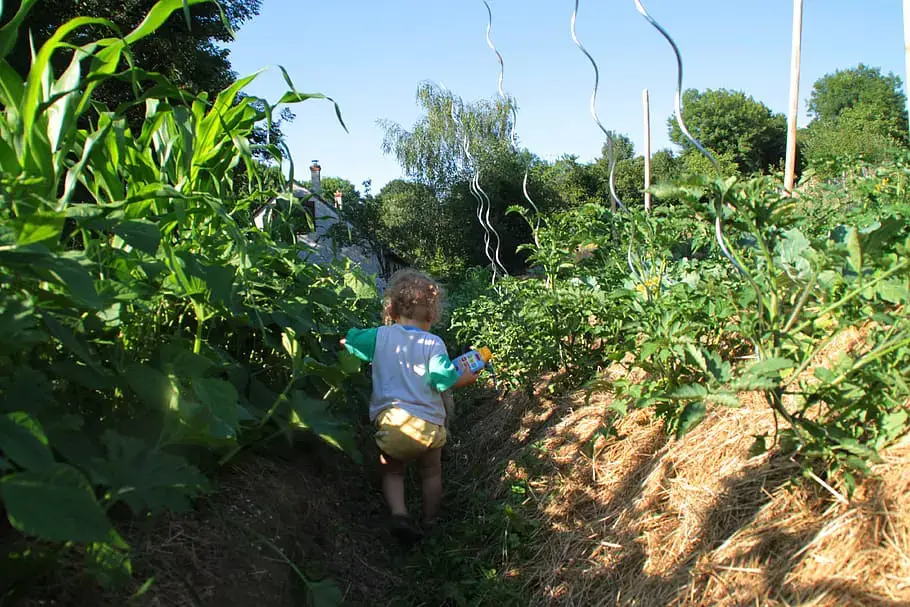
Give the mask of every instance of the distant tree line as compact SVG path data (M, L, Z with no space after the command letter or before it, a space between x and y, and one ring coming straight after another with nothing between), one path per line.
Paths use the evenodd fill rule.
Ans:
M417 98L423 116L409 129L387 120L379 121L385 132L383 150L397 159L407 177L387 183L376 195L361 196L349 181L343 190L356 204L345 203L345 213L362 238L389 245L413 263L443 276L455 276L468 267L489 264L483 251L483 231L476 217L477 202L471 193L470 180L475 170L480 171L480 184L491 201L490 219L502 240L501 258L511 273L525 271L524 256L515 249L531 239L529 226L519 215L506 213L510 205L528 206L522 191L526 171L528 193L544 214L590 202L609 203L609 167L605 148L592 162L580 162L577 156L567 155L549 163L526 149L513 145L509 137L514 99L467 103L452 93L426 83L418 87ZM799 132L799 170L824 178L839 174L841 164L861 159L875 163L908 147L908 118L900 78L863 65L825 75L814 84L808 99L809 124ZM716 156L722 175L768 174L782 171L786 140L786 117L741 91L719 89L689 90L683 94L683 117L691 133ZM672 115L667 121L670 139L678 149L663 149L651 155L652 184L693 173L712 174L715 168L684 136ZM639 205L643 199L644 161L626 135L613 133L615 159L614 183L618 196L629 205Z

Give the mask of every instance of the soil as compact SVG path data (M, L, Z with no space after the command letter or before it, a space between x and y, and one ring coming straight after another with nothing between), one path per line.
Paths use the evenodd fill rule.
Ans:
M755 458L749 454L750 436L773 428L773 420L761 397L743 393L741 409L716 408L681 441L669 440L660 421L644 410L614 420L606 394L587 400L583 392L552 398L546 388L558 378L542 378L534 393L513 393L505 398L477 391L459 406L444 455L446 539L436 551L400 547L391 537L378 485L375 449L363 428L364 466L316 439L304 437L283 453L247 453L220 473L213 493L199 501L192 512L121 525L122 534L134 549L132 586L125 590L104 590L82 571L81 560L75 557L21 604L81 607L131 604L160 607L338 605L422 605L491 604L440 599L473 587L447 558L470 559L483 548L498 559L494 581L510 582L516 590L495 602L502 605L655 605L702 606L865 605L887 607L910 605L910 457L910 437L884 452L882 461L849 499L797 474L795 463L772 452ZM536 520L521 554L503 549L479 505L504 501L517 482L528 489L524 512ZM140 597L129 600L152 577L154 581ZM624 372L617 366L606 373L618 377Z

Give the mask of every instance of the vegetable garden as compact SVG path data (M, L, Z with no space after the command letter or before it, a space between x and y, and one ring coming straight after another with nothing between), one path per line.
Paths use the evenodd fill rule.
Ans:
M114 521L190 509L221 468L248 448L309 433L358 460L355 434L369 384L357 361L336 347L345 329L377 321L379 297L371 279L349 263L320 266L308 261L295 232L306 216L289 190L295 165L281 142L253 143L253 129L270 124L279 105L332 100L297 91L286 73L288 92L274 103L241 94L255 76L241 78L215 98L187 93L162 76L131 65L129 46L196 1L159 0L138 28L125 34L105 20L84 18L69 22L34 53L31 69L24 80L4 62L32 0L0 31L0 445L0 510L10 527L0 532L0 598L17 598L63 559L81 558L86 571L104 585L130 579L131 551ZM725 178L691 175L654 187L655 208L617 213L598 203L538 216L521 206L510 211L525 218L535 241L521 246L532 271L490 283L488 270L477 269L451 288L448 342L490 346L500 381L511 391L525 390L544 373L556 372L550 391L584 386L591 395L610 393L611 422L598 431L607 437L622 417L642 409L654 410L668 434L681 439L717 408L739 408L743 393L757 394L775 418L775 431L742 437L755 457L771 450L792 458L802 475L848 499L882 449L906 435L910 425L910 203L910 158L870 165L850 160L850 174L840 183L807 178L795 196L782 196L778 177ZM92 100L95 91L109 81L127 82L135 92L134 102L110 109ZM253 225L252 213L275 198L282 218L264 232ZM862 332L861 347L826 358L820 354L849 330ZM644 374L647 381L606 380L600 372L615 362ZM69 35L89 24L109 28L111 36L76 46ZM68 68L57 74L51 59L68 57Z
M841 472L848 487L880 448L906 433L908 420L908 293L906 164L872 168L844 190L821 187L798 198L783 198L774 179L729 180L696 177L656 189L656 193L675 200L650 214L612 215L603 207L591 205L546 219L538 232L539 246L530 246L531 258L544 275L538 279L505 279L490 293L475 283L463 297L475 303L455 309L452 324L460 340L491 344L499 354L501 375L516 386L547 370L559 368L589 381L590 389L615 391L619 412L650 406L666 421L668 430L679 438L702 420L709 406L739 406L739 392L760 391L781 422L779 434L755 437L754 452L759 455L772 445L800 454L808 470L817 463ZM818 364L817 353L841 333L857 326L867 331L863 352L841 358L828 367ZM650 380L642 384L602 383L588 377L591 367L605 367L612 360L646 371ZM737 265L724 258L712 229L718 212L727 226L723 238Z

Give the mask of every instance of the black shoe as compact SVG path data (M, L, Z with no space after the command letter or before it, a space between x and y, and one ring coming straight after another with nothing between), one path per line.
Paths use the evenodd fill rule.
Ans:
M422 539L423 533L413 525L409 517L405 515L393 515L391 522L391 532L396 539L403 544L408 545L415 543Z

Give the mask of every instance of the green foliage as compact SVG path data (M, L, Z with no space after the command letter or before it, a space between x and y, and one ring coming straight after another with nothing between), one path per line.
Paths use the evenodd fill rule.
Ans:
M601 174L593 164L587 164L579 163L576 155L565 155L552 163L543 164L535 168L535 172L539 173L539 178L546 186L549 196L554 202L551 206L551 210L564 210L577 207L589 202L595 202L601 189Z
M857 168L846 188L821 188L796 200L779 196L779 184L767 177L743 181L691 175L654 191L679 203L657 207L650 215L636 209L615 216L596 204L545 217L529 256L536 278L498 282L495 289L465 286L451 324L461 341L491 345L502 377L514 386L527 383L542 370L561 370L581 379L616 360L646 372L648 380L642 383L593 379L591 389L613 391L616 412L648 406L666 421L666 430L680 437L698 425L713 406L737 407L741 391L760 391L782 424L778 435L757 437L751 451L756 454L773 447L797 453L808 469L821 462L851 489L856 471L863 472L878 450L910 430L906 408L910 362L910 324L904 310L910 296L908 205L904 200L909 169L903 163ZM863 343L825 363L824 352L852 331L862 331ZM742 273L726 258L715 238L713 223L718 212L724 220L724 242Z
M628 136L614 131L610 131L613 145L613 156L616 161L629 160L635 157L634 150L634 144ZM601 152L601 162L607 163L609 156L609 145L605 142L602 147Z
M775 114L768 107L741 92L709 89L702 92L691 89L683 93L683 118L692 135L711 151L721 156L729 155L741 172L746 174L766 172L772 167L778 165L784 156L786 139L786 118L781 114ZM675 119L672 115L668 120L670 139L688 152L698 153L684 136Z
M457 183L465 181L472 171L472 163L465 152L463 141L467 139L471 155L483 166L485 157L509 146L508 138L512 122L510 113L514 106L514 101L486 100L467 104L451 92L443 90L431 83L422 83L418 89L416 98L424 114L409 131L393 122L382 119L379 123L385 132L382 148L384 153L393 153L408 177L432 187L439 194L445 193Z
M908 123L906 104L906 97L902 90L901 79L893 74L883 75L879 68L873 68L860 64L855 68L836 71L832 74L827 74L815 82L808 103L809 115L819 122L837 121L847 110L865 107L871 110L865 114L883 124L884 135L906 143Z
M908 144L908 127L905 96L901 89L900 78L891 74L883 76L878 68L870 68L861 64L856 68L840 71L825 76L816 82L810 95L809 110L814 119L804 131L804 153L807 165L820 176L837 176L859 160L880 164L893 157Z
M643 207L644 187L644 156L631 156L617 161L614 171L614 188L619 198L628 206ZM672 180L683 171L699 171L690 165L692 159L703 158L706 165L711 165L701 154L687 153L677 159L670 150L662 150L652 156L651 165L651 183L656 184ZM596 161L592 168L596 172L599 182L597 197L598 201L610 200L609 185L609 164L604 156ZM653 196L652 203L658 203L662 201L659 197Z
M714 155L719 168L715 168L714 164L704 155L696 150L689 150L680 157L680 173L688 176L703 175L713 178L721 178L727 175L737 174L739 170L734 154L727 152Z
M612 303L609 291L619 284L619 275L612 269L595 269L602 256L598 249L610 240L611 222L603 220L610 212L597 205L586 205L572 211L552 215L544 219L538 232L539 246L526 245L531 252L529 260L539 278L508 278L491 287L484 275L476 275L451 296L453 311L451 325L459 342L489 345L496 356L497 372L503 382L517 386L530 383L540 372L567 365L573 372L582 373L600 353L591 351L614 337L615 325L597 323L597 319L608 316ZM527 217L526 209L514 206L513 211ZM593 268L590 273L582 269Z
M225 0L218 4L191 2L186 3L189 22L183 13L183 5L157 28L154 36L146 37L130 46L132 64L146 71L160 73L174 84L195 92L205 91L212 95L229 86L234 79L227 51L222 45L232 40L232 32L260 12L260 0ZM20 35L7 56L8 62L24 79L31 65L31 47L40 48L58 28L76 17L90 17L108 20L122 32L131 31L144 19L151 5L145 0L90 0L79 2L63 0L40 0L31 8L19 27ZM96 97L111 108L134 98L128 81L113 80L104 83ZM74 43L83 44L108 36L112 32L102 23L87 23L69 38ZM58 71L65 68L69 58L61 51L52 61ZM124 59L120 67L128 67Z
M22 536L22 546L5 558L37 567L53 567L54 559L38 558L38 546L57 546L58 553L84 544L88 568L102 580L120 579L129 572L129 552L105 513L121 503L137 514L184 509L209 486L203 472L254 443L307 430L357 458L350 427L335 414L347 403L347 383L364 381L350 361L338 358L335 345L343 327L375 317L375 289L346 263L323 268L302 261L295 233L279 230L264 233L251 225L251 210L276 196L284 197L289 212L295 211L286 176L262 169L253 156L259 150L279 164L284 159L280 146L252 144L254 130L271 119L273 107L239 95L254 77L242 78L214 97L189 95L158 76L133 67L126 74L142 93L132 104L144 114L139 128L131 128L125 115L129 105L111 109L92 97L100 85L125 76L116 71L133 44L143 40L185 6L183 0L161 0L136 29L124 35L74 43L67 37L87 26L110 26L97 20L76 19L61 27L37 52L25 79L0 60L0 427L0 494L7 519ZM323 97L291 90L278 101L283 104ZM58 76L51 68L60 51L74 58ZM4 578L3 593L24 578ZM245 180L234 179L238 167L246 172ZM277 179L280 191L263 186Z
M360 192L354 184L348 180L340 177L334 177L329 176L322 177L320 181L324 199L331 204L334 204L334 196L336 192L341 192L342 196L342 208L352 206L360 203L362 199ZM310 189L312 185L308 182L304 182L304 186Z
M400 180L393 180L384 186L377 196L379 224L375 228L381 240L398 250L407 251L409 256L419 267L429 267L438 254L452 250L452 242L458 240L457 234L452 233L445 228L455 228L450 217L450 206L443 207L432 188L424 184Z
M443 277L456 277L469 266L489 264L484 249L485 233L477 216L479 204L472 191L471 178L478 171L480 186L489 200L489 221L500 236L500 259L510 272L517 273L525 268L525 260L517 248L531 240L531 230L522 219L507 215L508 206L524 201L523 182L528 173L528 192L539 208L545 211L559 204L541 170L542 162L526 151L517 149L510 140L512 102L484 101L465 103L456 95L424 83L418 90L418 101L424 113L409 132L399 125L386 121L380 123L386 133L382 150L395 155L411 182L393 181L379 192L376 213L370 213L379 221L374 231L378 240L392 246L403 256Z

